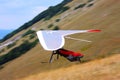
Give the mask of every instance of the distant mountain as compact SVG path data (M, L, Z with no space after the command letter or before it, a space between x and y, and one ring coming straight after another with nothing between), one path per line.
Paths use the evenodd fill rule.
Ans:
M0 28L0 38L1 40L4 36L13 31L14 30L1 30Z

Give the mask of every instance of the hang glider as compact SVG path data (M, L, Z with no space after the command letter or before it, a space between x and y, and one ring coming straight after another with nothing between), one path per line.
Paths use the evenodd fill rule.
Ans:
M78 33L86 33L95 32L99 32L102 30L40 30L42 31L38 31L37 34L39 40L43 48L48 51L54 51L59 49L63 47L65 43L65 38L66 36Z

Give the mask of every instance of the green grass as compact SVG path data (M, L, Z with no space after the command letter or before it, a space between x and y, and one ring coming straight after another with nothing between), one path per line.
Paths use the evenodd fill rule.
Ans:
M89 45L85 46L82 48L81 47L81 51L85 51L92 47L92 45Z

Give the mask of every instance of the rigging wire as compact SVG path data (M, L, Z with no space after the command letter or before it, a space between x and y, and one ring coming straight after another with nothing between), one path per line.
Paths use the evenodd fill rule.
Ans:
M74 38L70 37L66 37L64 38L75 40L87 42L92 42L92 41L81 39Z

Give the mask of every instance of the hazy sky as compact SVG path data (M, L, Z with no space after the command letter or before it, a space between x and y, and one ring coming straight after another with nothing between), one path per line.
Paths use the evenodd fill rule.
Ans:
M26 22L27 22L35 17L37 14L46 9L50 6L53 6L61 2L62 1L64 0L0 0L0 29L7 29L7 30L11 29L15 29L19 27L25 23Z

